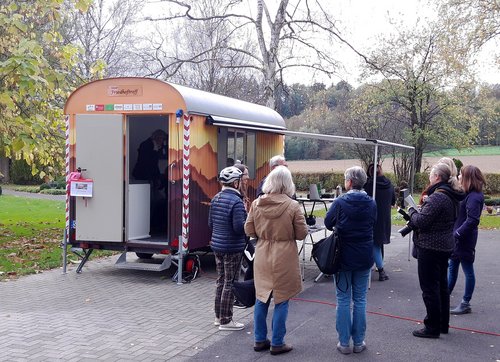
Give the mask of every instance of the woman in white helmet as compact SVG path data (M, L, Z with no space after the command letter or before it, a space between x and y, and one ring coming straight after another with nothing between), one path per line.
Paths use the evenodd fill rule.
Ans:
M222 190L212 199L209 214L209 226L212 231L211 247L215 255L217 274L215 304L215 324L221 330L240 330L244 328L244 324L232 321L234 296L232 290L233 278L240 265L242 254L246 244L246 238L244 227L247 216L240 191L238 190L243 172L236 167L232 166L224 168L220 173L219 181L222 185Z

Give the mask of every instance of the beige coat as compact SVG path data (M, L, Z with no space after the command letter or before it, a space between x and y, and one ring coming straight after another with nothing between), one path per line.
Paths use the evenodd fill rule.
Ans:
M266 194L253 201L245 225L245 231L248 236L257 238L254 265L254 278L256 290L256 297L262 302L267 302L272 292L275 304L280 303L289 299L301 292L302 287L298 251L296 240L302 240L307 236L308 230L302 210L298 202L283 194Z

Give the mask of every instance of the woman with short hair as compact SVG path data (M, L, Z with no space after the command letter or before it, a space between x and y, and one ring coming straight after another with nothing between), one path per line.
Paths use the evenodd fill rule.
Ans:
M354 166L345 171L345 187L348 192L335 199L325 218L325 225L327 229L332 230L334 226L338 231L340 239L340 271L335 275L337 307L336 316L336 326L339 341L336 348L343 354L359 353L366 349L365 337L366 325L366 298L371 267L373 263L373 231L377 216L377 207L374 200L362 189L368 179L365 172L360 166ZM351 338L354 344L353 348L349 347ZM353 306L351 317L351 301Z
M289 299L301 292L302 285L297 244L295 240L303 240L307 235L308 231L303 212L298 202L292 199L296 189L290 172L286 166L278 166L268 174L263 186L263 194L252 203L245 225L245 231L248 236L257 238L254 262L254 279L257 299L254 310L254 350L258 352L270 350L272 355L276 355L289 352L294 348L284 342L289 303ZM272 296L274 303L274 311L272 321L272 337L270 341L267 337L267 325L266 320Z
M484 203L484 196L482 191L485 184L485 179L479 168L471 165L463 166L458 177L463 190L466 194L465 199L461 202L458 217L455 223L454 230L455 243L452 255L449 261L448 272L448 283L449 293L451 294L456 284L460 263L465 276L465 291L461 303L455 308L450 311L451 314L464 314L471 313L470 301L475 287L475 275L473 266L475 259L475 251L478 235L478 227Z

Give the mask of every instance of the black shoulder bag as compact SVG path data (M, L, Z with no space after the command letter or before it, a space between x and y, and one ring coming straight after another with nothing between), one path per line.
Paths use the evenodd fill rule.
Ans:
M238 301L247 307L251 307L255 304L256 298L256 294L254 282L253 278L248 280L240 281L235 281L236 277L240 271L238 267L233 279L232 290L235 297ZM249 241L247 238L247 245L245 246L245 250L248 246ZM244 252L240 261L240 265L243 258Z
M341 245L340 238L337 227L334 227L332 234L327 237L320 240L313 245L312 256L321 272L327 275L334 275L340 270L341 258ZM340 204L336 213L337 224L339 219Z

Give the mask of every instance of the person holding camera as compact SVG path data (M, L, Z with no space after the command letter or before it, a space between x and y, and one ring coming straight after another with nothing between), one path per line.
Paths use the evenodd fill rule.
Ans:
M334 226L338 231L340 239L340 271L335 275L337 308L336 315L336 327L339 341L336 349L343 354L360 353L366 349L365 337L366 327L366 298L371 267L374 261L373 256L373 235L374 227L377 217L377 207L375 201L362 189L368 179L365 172L359 165L346 169L344 174L345 180L344 184L347 192L334 201L326 215L324 223L327 229L331 231ZM351 337L353 341L353 347L350 346ZM353 305L351 318L351 302Z
M455 224L455 246L451 257L449 261L448 280L449 293L451 294L457 281L460 263L465 276L465 291L461 303L449 312L456 315L471 313L470 301L475 287L475 276L473 264L475 259L475 248L478 236L478 227L484 203L484 196L482 190L485 183L485 179L479 168L471 165L467 165L462 168L459 176L459 180L466 195L465 199L461 202L458 219Z
M412 332L415 337L426 338L439 338L440 333L448 333L450 301L447 276L448 266L448 260L454 247L455 242L453 232L455 222L457 218L460 203L465 197L456 178L452 176L452 171L446 163L438 163L432 167L429 178L430 186L427 190L427 197L419 211L412 207L409 208L409 218L408 227L418 232L418 237L414 240L418 254L418 274L420 287L427 314L424 320L424 328Z

